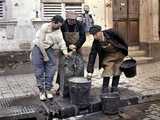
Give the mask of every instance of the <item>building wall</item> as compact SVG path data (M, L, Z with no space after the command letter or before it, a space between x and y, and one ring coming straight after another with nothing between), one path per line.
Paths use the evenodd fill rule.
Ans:
M40 0L12 0L12 12L13 10L12 14L12 18L21 19L29 20L34 18L36 15L36 10L40 11Z
M85 4L89 5L91 14L92 14L94 18L95 24L101 25L103 29L112 27L112 13L111 0L85 0Z
M140 42L154 42L159 41L159 37L158 33L159 25L158 27L159 23L159 0L140 0L140 22L139 20L140 24Z
M23 49L27 49L31 46L27 43L30 43L34 38L35 32L34 27L32 24L32 20L35 18L36 14L36 10L40 11L40 0L6 0L6 7L7 5L6 11L7 15L5 20L1 21L0 22L0 29L1 27L0 33L4 36L0 36L0 41L1 39L0 46L0 52L5 51L18 51ZM11 37L8 38L8 33L9 33Z
M16 27L15 24L10 27L6 28L4 28L0 26L0 38L2 42L0 42L0 51L7 50L18 50L19 48L19 44L22 44L26 42L30 42L34 38L35 32L35 26L31 23L33 23L32 20L37 20L35 19L36 15L36 11L38 11L40 17L40 13L41 7L40 0L6 0L7 2L8 9L7 20L6 22L12 20L17 22ZM140 22L139 20L140 26L140 42L150 42L159 41L158 31L159 11L158 7L159 8L158 4L159 0L140 0ZM112 0L85 0L83 4L88 4L90 8L90 12L93 16L95 23L101 25L103 29L110 28L112 27ZM14 37L14 39L13 39L5 40L9 38L2 36L6 36L3 34L11 34L13 31L13 35L9 35ZM90 42L89 45L91 45ZM2 23L5 24L7 23Z
M160 54L159 56L160 49L160 45L159 32L158 34L159 28L159 0L140 0L140 31L140 44L141 48L147 51L147 55L154 58L154 60L160 60Z
M13 37L13 39L7 40L8 39L3 40L0 44L1 44L0 51L20 50L22 50L18 47L22 45L27 45L23 43L27 43L30 42L34 39L35 31L35 27L37 28L36 24L33 25L32 23L37 23L34 21L38 21L38 24L40 24L43 22L39 22L41 19L41 6L40 1L42 0L6 0L7 2L8 9L7 14L7 22L8 20L15 21L17 22L16 27L14 24L14 28L12 25L12 31L10 31ZM90 7L90 12L93 16L95 23L96 24L101 25L103 29L108 28L106 27L111 27L112 17L111 7L106 7L106 0L85 0L84 3L84 4L88 4ZM0 31L6 31L2 33L6 34L9 29L4 28L4 29ZM37 15L40 17L38 20L36 17L36 12L37 10L39 14ZM72 2L74 0L68 0L68 2ZM89 46L91 45L91 42L88 42ZM28 48L26 47L25 47L23 48Z

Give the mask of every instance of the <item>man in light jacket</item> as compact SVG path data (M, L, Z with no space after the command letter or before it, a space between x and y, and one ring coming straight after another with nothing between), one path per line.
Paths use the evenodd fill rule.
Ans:
M57 15L52 18L51 22L43 24L36 34L36 38L33 42L33 47L31 56L32 58L32 62L36 79L37 81L37 85L40 91L40 100L44 100L53 98L53 95L51 91L52 85L53 77L55 73L58 69L59 59L59 51L61 50L65 56L66 57L68 57L68 54L66 44L63 38L62 31L61 33L60 27L61 27L63 23L63 19L62 17Z

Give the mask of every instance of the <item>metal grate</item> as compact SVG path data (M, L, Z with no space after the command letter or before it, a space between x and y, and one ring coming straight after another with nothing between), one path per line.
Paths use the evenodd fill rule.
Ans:
M1 99L0 102L0 109L6 108L10 107L15 100L13 99L7 98L9 99Z
M46 118L45 113L46 115L46 112L42 105L35 103L37 104L33 104L36 102L31 99L20 99L8 98L6 99L1 99L0 102L0 120L17 120L24 119L29 120L30 118L34 119L32 118L39 120L46 120L43 118Z
M31 118L40 118L40 116L41 116L39 110L40 112L39 108L41 107L34 105L30 105L26 106L15 106L9 107L4 109L4 108L0 110L0 120L2 119L5 120L15 120L24 119L29 118L27 119ZM43 117L45 116L41 117L41 118L45 119ZM36 119L38 120L40 119Z

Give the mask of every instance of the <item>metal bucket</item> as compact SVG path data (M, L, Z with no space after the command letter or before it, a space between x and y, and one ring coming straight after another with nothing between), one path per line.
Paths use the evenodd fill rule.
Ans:
M109 93L107 94L102 94L101 96L102 110L103 113L106 114L110 115L117 114L119 111L120 97L118 93Z
M130 78L136 76L136 64L137 66L136 60L134 60L131 56L131 59L130 59L123 61L120 67L121 71L123 71L126 77Z
M69 81L69 88L70 100L71 104L73 104L77 105L80 109L84 109L88 107L89 105L89 100L91 85L91 81L89 81L85 78L81 77L72 77L74 78L70 78Z

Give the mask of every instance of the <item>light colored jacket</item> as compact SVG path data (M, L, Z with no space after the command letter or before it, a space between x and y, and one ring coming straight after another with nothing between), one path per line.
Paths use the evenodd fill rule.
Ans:
M47 23L43 24L41 28L37 31L36 35L36 39L33 41L33 45L37 45L40 49L44 58L44 61L48 61L49 59L45 50L46 49L50 47L52 47L54 49L59 49L64 53L62 54L66 54L68 53L67 50L66 44L63 38L63 37L62 33L60 29L54 31L53 32L51 23Z

